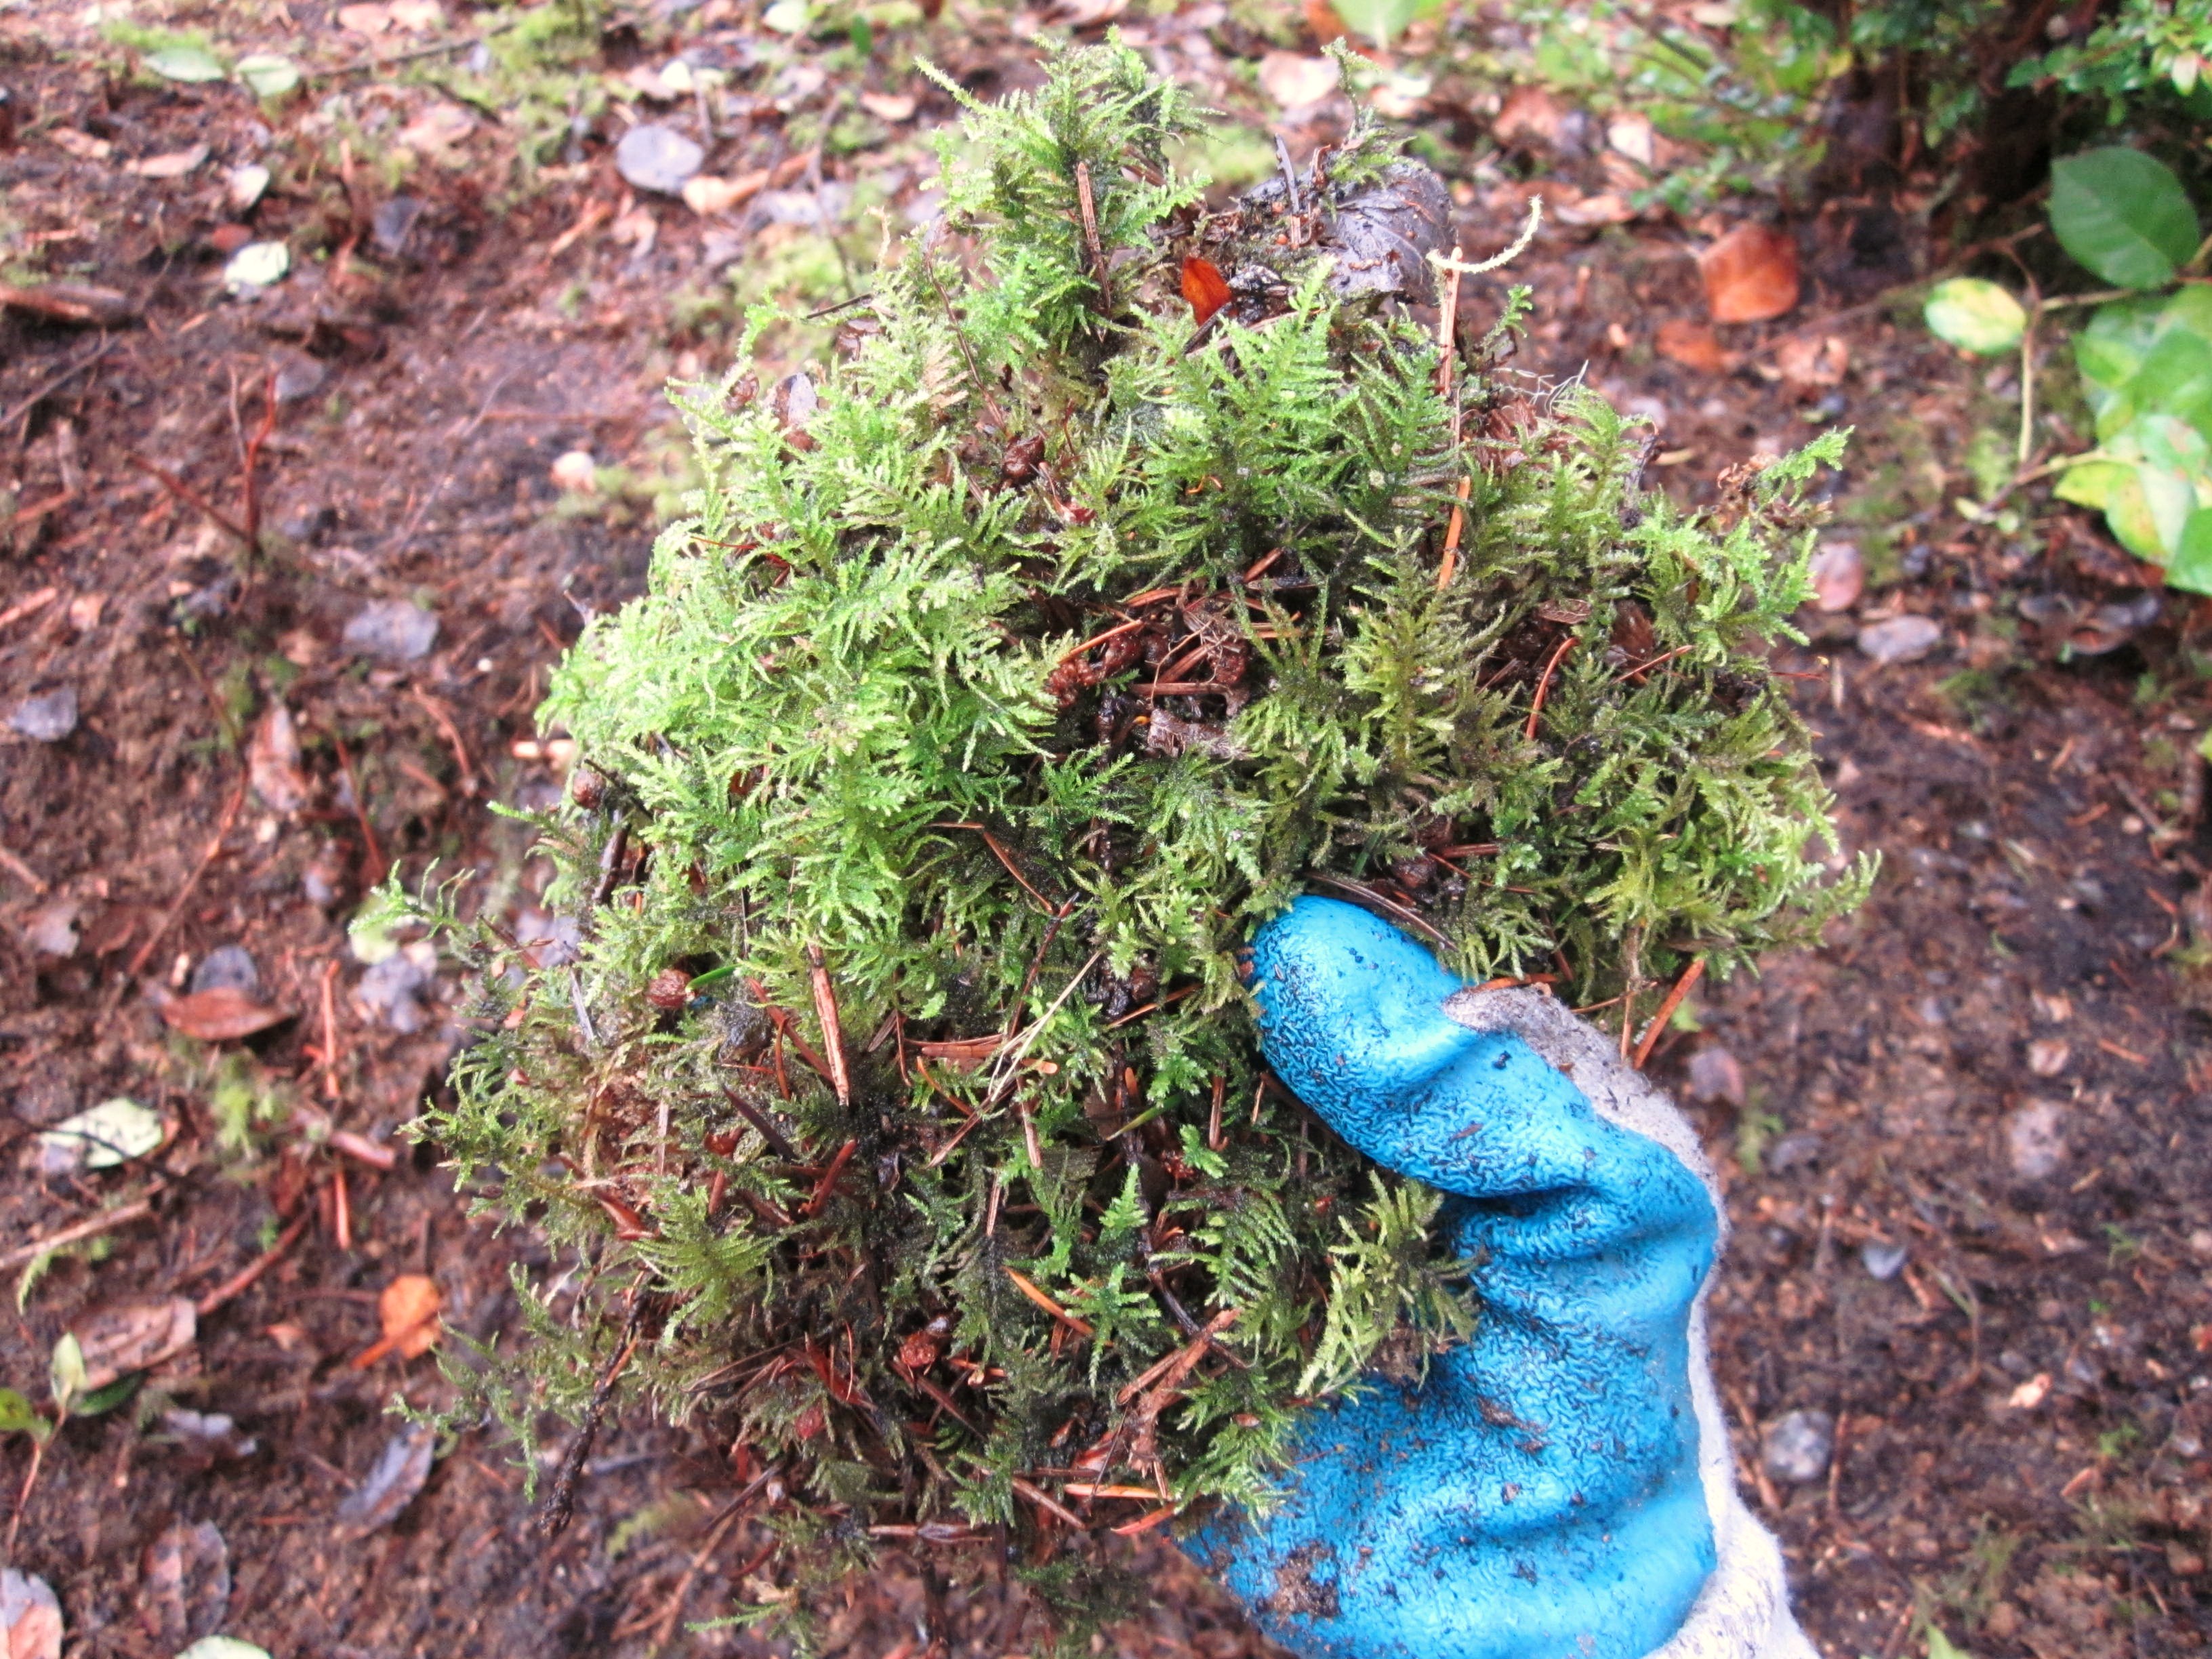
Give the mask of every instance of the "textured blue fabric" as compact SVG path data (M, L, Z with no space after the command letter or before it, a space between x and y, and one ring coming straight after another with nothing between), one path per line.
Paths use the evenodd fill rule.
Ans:
M1698 1429L1688 1383L1692 1304L1715 1258L1719 1219L1701 1180L1661 1145L1602 1118L1575 1083L1513 1035L1467 1030L1441 1011L1461 985L1419 944L1360 908L1328 899L1303 898L1255 938L1253 974L1267 1064L1334 1131L1377 1163L1450 1194L1443 1217L1462 1254L1476 1258L1477 1334L1434 1362L1419 1387L1373 1377L1364 1396L1315 1411L1304 1433L1283 1506L1257 1523L1228 1517L1190 1544L1279 1642L1318 1659L1642 1659L1674 1634L1715 1565L1714 1534L1698 1470Z

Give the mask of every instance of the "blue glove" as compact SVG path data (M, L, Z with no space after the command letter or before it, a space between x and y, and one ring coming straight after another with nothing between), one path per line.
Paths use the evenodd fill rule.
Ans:
M1267 1064L1338 1135L1379 1164L1444 1192L1455 1253L1474 1259L1475 1335L1433 1362L1418 1388L1370 1377L1365 1393L1316 1411L1302 1434L1281 1505L1261 1520L1223 1519L1190 1546L1279 1642L1319 1659L1814 1659L1788 1609L1778 1549L1740 1501L1705 1352L1703 1297L1725 1226L1717 1187L1686 1121L1593 1030L1540 989L1469 990L1407 935L1348 903L1304 897L1255 938L1253 979Z

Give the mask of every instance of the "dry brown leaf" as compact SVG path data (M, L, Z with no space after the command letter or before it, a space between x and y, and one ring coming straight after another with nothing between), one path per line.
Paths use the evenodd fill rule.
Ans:
M440 102L430 106L401 129L396 137L401 145L423 154L435 154L448 149L465 140L475 128L476 121L467 112L451 103Z
M227 1543L220 1529L210 1522L193 1525L176 1521L148 1543L142 1555L138 1612L141 1623L151 1640L164 1651L174 1652L220 1629L227 1614L232 1589Z
M435 27L445 21L443 11L437 0L390 0L388 9L392 22L397 27L412 32L422 32Z
M437 1344L441 1335L442 1296L433 1279L421 1274L403 1274L394 1279L380 1295L379 1308L383 1335L352 1362L356 1369L364 1369L394 1351L406 1359L418 1357Z
M1712 320L1722 323L1760 321L1779 317L1796 307L1800 293L1799 262L1796 243L1786 234L1764 224L1746 223L1727 233L1698 255Z
M309 784L301 765L301 751L294 723L287 708L280 702L271 702L256 726L247 750L248 777L254 793L272 811L287 815L298 811L307 803Z
M58 1598L45 1580L9 1568L0 1577L0 1659L59 1659L64 1630Z
M687 206L703 217L726 212L745 202L768 185L771 173L766 169L757 169L729 179L705 173L696 174L684 185L682 197Z
M1263 56L1257 74L1261 90L1282 109L1301 108L1328 97L1337 88L1337 70L1328 58L1273 50Z
M143 158L129 163L126 170L139 177L154 180L167 180L182 177L197 168L208 156L210 149L204 143L198 143L186 149Z
M82 1318L71 1329L82 1352L86 1375L80 1389L82 1393L95 1392L130 1373L149 1370L190 1347L197 1335L197 1316L193 1303L174 1297L133 1299L109 1304Z
M1338 40L1348 37L1351 32L1328 0L1303 0L1303 14L1304 19L1316 44L1324 46Z
M1590 228L1629 222L1638 216L1636 210L1623 196L1612 192L1571 198L1563 196L1554 202L1547 196L1547 217L1565 224L1580 228Z
M1531 85L1519 87L1508 95L1492 125L1492 135L1502 143L1552 149L1556 145L1565 113L1559 105L1541 88Z
M216 987L170 999L161 1005L161 1012L165 1024L182 1035L204 1042L240 1039L267 1029L290 1017L285 1011L261 1005L235 987Z
M113 145L108 141L97 138L79 130L65 126L58 126L48 130L45 136L58 148L80 159L91 161L104 160L112 154Z
M1656 346L1660 356L1704 373L1716 374L1725 373L1734 365L1731 355L1723 349L1711 326L1683 319L1671 319L1661 324L1656 331Z
M391 6L372 0L359 0L359 3L343 5L337 9L337 20L341 28L351 33L366 35L379 35L392 27L393 21Z
M363 1534L395 1520L426 1482L434 1462L436 1433L424 1424L410 1423L401 1426L387 1443L379 1458L360 1486L338 1505L334 1517L342 1527Z
M913 119L918 107L918 101L914 95L902 94L881 94L863 92L857 100L867 112L887 123L896 125Z
M1848 344L1839 337L1831 335L1823 337L1794 336L1781 342L1775 350L1775 362L1784 380L1795 387L1826 388L1840 385L1850 365Z

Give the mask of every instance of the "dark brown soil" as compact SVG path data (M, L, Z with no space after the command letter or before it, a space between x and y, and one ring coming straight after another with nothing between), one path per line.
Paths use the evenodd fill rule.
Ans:
M560 785L531 714L580 617L641 586L672 425L664 379L727 366L726 260L769 260L791 227L637 200L611 170L608 115L528 191L505 183L513 135L486 122L464 165L418 165L405 184L422 208L404 240L375 244L387 176L349 160L306 100L266 117L236 88L134 83L58 8L0 14L0 174L12 258L124 294L137 323L103 331L8 310L1 323L0 708L72 688L78 724L58 743L0 735L0 1251L146 1198L148 1213L56 1255L0 1327L0 1383L41 1401L52 1344L92 1306L173 1295L204 1303L195 1343L122 1407L64 1430L19 1510L28 1442L0 1440L14 1565L56 1587L78 1653L164 1656L179 1647L161 1556L173 1522L218 1528L233 1580L219 1628L290 1655L630 1653L758 1645L720 1618L751 1552L715 1523L734 1486L720 1449L638 1421L601 1433L565 1534L538 1539L510 1443L489 1428L461 1436L394 1521L349 1528L336 1513L402 1429L386 1405L443 1398L434 1358L352 1363L379 1335L378 1292L403 1272L434 1279L453 1328L483 1340L516 1328L509 1267L550 1266L536 1242L468 1218L436 1163L398 1134L459 1042L451 973L420 986L418 1030L369 1000L344 922L386 865L469 872L468 899L520 917L544 876L492 802L544 805ZM1824 638L1792 656L1841 805L1844 846L1884 854L1877 896L1826 948L1702 993L1655 1065L1694 1103L1731 1182L1735 1246L1715 1304L1717 1357L1753 1499L1785 1538L1809 1630L1835 1659L1923 1652L1929 1622L1984 1658L2189 1653L2207 1637L2206 1349L2212 1349L2212 1036L2180 969L2203 850L2177 781L2207 709L2178 658L2179 616L2099 624L2094 606L2131 600L2132 568L2078 522L1966 534L1940 507L1997 394L1863 301L1921 257L1877 203L1834 203L1802 224L1812 285L1797 318L1718 336L1735 362L1696 368L1653 353L1660 324L1702 316L1692 247L1712 225L1555 222L1516 274L1540 295L1527 368L1588 377L1664 424L1656 477L1695 499L1723 466L1801 440L1809 413L1864 428L1840 507L1875 577L1854 613L1806 618ZM1459 190L1470 250L1503 244L1532 187L1572 204L1616 186L1607 164L1533 137L1498 153L1474 95L1432 127L1480 161ZM933 1613L927 1581L902 1565L857 1588L829 1651L918 1655L934 1620L973 1655L1028 1650L990 1595ZM1128 1656L1258 1653L1262 1645L1194 1571L1156 1551L1149 1604L1100 1644ZM168 1029L160 1006L224 945L248 951L278 1024L243 1042L202 1044ZM118 1093L162 1115L167 1146L120 1170L41 1175L38 1129ZM252 305L222 294L227 169L260 153L279 173L250 231L293 242L294 276ZM1143 30L1215 103L1255 110L1224 65L1266 45L1199 7ZM889 175L899 204L927 178L915 133L948 109L919 78L889 85L877 64L869 85L920 95L919 119L819 169L830 184ZM750 35L720 0L609 41L608 75L702 42L740 62ZM784 161L786 123L855 84L824 48L825 80L720 137L719 173ZM364 658L343 636L365 604L400 599L435 612L435 644L410 662ZM1023 74L1006 18L940 28L927 48L957 70ZM1837 1455L1802 1483L1769 1469L1775 1425L1800 1409L1834 1419ZM1908 612L1943 625L1925 661L1877 668L1850 645L1857 623ZM266 548L253 558L192 499L243 520L242 459L274 386L277 413L253 476ZM299 802L288 811L248 784L280 705L299 738ZM258 1449L210 1460L164 1427L164 1407L229 1414ZM315 0L291 5L303 55L336 64L363 52ZM276 1107L246 1147L223 1145L214 1102L258 1091ZM630 474L563 493L551 464L577 449ZM393 1154L387 1171L319 1144L319 1115ZM211 158L179 179L127 168L206 143ZM281 1236L292 1240L248 1286L224 1293ZM1325 115L1285 130L1299 154L1326 131ZM427 100L395 87L393 125Z

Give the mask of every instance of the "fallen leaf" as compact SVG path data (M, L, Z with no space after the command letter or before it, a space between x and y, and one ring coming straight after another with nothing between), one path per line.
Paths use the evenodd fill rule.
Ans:
M2045 1038L2033 1041L2027 1045L2027 1057L2029 1071L2039 1078L2052 1078L2064 1071L2070 1058L2070 1045L2062 1039Z
M911 120L918 110L918 100L911 94L864 93L859 94L858 101L867 112L887 123L895 125Z
M256 725L247 750L248 777L254 793L270 811L287 815L298 811L307 802L310 787L301 765L301 750L289 710L281 702L271 702Z
M388 9L392 23L398 27L412 32L423 32L435 27L445 21L442 9L436 0L389 0Z
M453 104L441 101L429 106L399 131L396 137L400 145L422 154L439 154L464 141L474 130L477 122L466 111Z
M1231 298L1231 290L1218 266L1202 257L1190 256L1182 260L1181 276L1182 295L1192 308L1195 323L1202 328Z
M270 286L282 280L289 271L290 261L288 246L283 241L267 240L247 243L234 254L223 269L225 288L238 295Z
M280 98L298 88L302 76L296 63L281 55L264 52L247 54L233 65L234 74L256 96L267 100Z
M1849 346L1839 336L1823 337L1794 336L1782 342L1775 350L1775 362L1787 382L1799 388L1828 388L1842 383L1850 363Z
M80 159L91 161L106 160L112 152L111 142L94 137L79 130L65 126L58 126L48 131L45 136L58 148Z
M59 1659L64 1628L58 1597L46 1581L10 1568L0 1572L0 1645L4 1659Z
M236 987L222 986L171 998L161 1006L162 1019L171 1029L194 1040L212 1042L239 1039L263 1031L290 1017L285 1011L261 1005Z
M1303 0L1303 17L1316 44L1326 46L1349 34L1347 27L1328 0Z
M769 169L757 169L731 179L704 173L695 176L683 186L682 197L687 206L703 217L727 212L748 200L767 186L771 175Z
M1502 143L1553 148L1560 132L1565 113L1559 105L1540 86L1526 85L1516 88L1507 97L1492 125L1492 135Z
M393 25L391 7L374 0L361 0L357 3L340 6L336 15L340 27L349 32L372 36L384 33Z
M64 1120L40 1135L50 1173L62 1173L77 1169L97 1170L113 1167L159 1148L167 1132L159 1115L128 1097L118 1097Z
M394 1521L426 1483L433 1462L436 1435L427 1425L410 1423L398 1429L362 1482L339 1504L334 1517L340 1525L362 1534L373 1531Z
M1636 210L1622 197L1611 191L1590 196L1570 198L1563 196L1555 202L1547 196L1547 217L1577 228L1589 228L1628 222L1637 216Z
M380 1295L379 1309L383 1336L379 1346L409 1358L417 1358L436 1345L441 1335L442 1295L433 1280L423 1274L404 1274L396 1277Z
M241 1639L222 1635L215 1635L201 1638L177 1655L175 1659L271 1659L266 1650Z
M183 83L206 83L226 78L222 64L206 47L187 41L167 46L149 53L144 59L145 68L162 78Z
M1796 244L1783 232L1761 223L1746 223L1729 232L1698 255L1712 320L1722 323L1752 322L1778 318L1795 307L1801 290Z
M1727 372L1733 365L1733 358L1720 343L1711 325L1681 319L1671 319L1661 324L1656 335L1656 347L1661 356L1704 373L1717 374Z
M127 170L138 177L156 180L174 179L190 173L205 161L210 152L209 145L202 143L185 149L140 159L128 164Z
M1607 127L1607 146L1615 153L1648 169L1654 165L1655 155L1653 126L1649 118L1639 114L1616 117Z
M108 1304L78 1320L71 1328L82 1358L82 1376L75 1390L80 1395L100 1390L128 1374L148 1370L189 1348L197 1338L197 1316L193 1304L183 1297L133 1298Z
M171 1652L216 1631L226 1619L232 1588L228 1547L220 1529L210 1522L192 1525L176 1521L148 1542L142 1557L138 1616L150 1639Z
M1338 79L1336 67L1327 58L1273 50L1263 56L1258 71L1258 82L1262 91L1280 107L1286 110L1303 107L1325 99L1336 90Z

